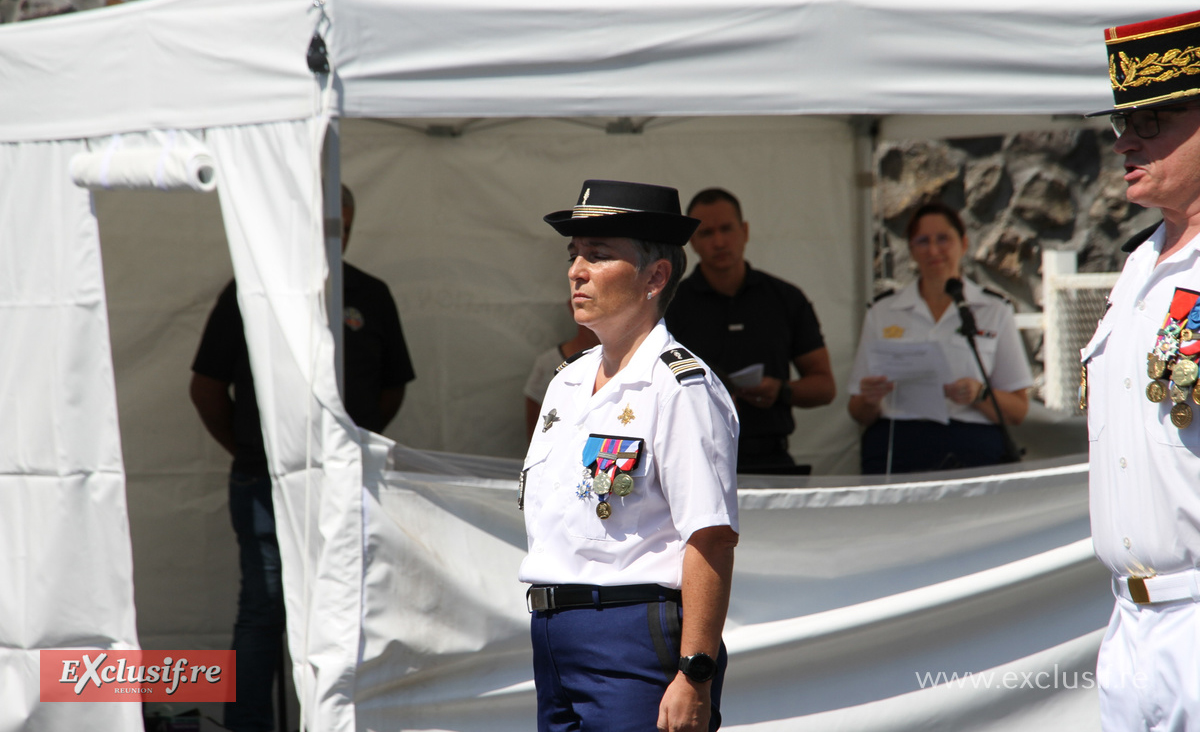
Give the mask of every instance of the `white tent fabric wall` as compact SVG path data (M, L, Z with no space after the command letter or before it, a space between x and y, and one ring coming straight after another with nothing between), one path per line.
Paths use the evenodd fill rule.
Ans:
M816 307L839 382L843 384L853 359L857 333L867 298L859 279L864 266L853 222L854 142L843 120L826 118L665 119L636 135L617 135L559 120L524 120L467 130L460 138L435 138L387 121L347 120L342 123L342 179L354 189L358 210L346 258L388 282L397 301L418 379L409 387L403 409L386 434L403 444L419 448L515 457L525 454L522 387L536 356L575 333L566 306L565 241L541 220L544 214L572 206L585 177L642 180L679 187L684 202L703 187L723 185L740 197L752 231L747 253L750 263L800 286ZM847 396L844 392L830 407L795 411L798 425L792 441L793 454L820 474L856 472L858 431L845 412ZM689 269L697 261L689 248Z
M1092 556L1087 513L1086 464L1043 464L997 475L915 476L908 483L838 487L743 489L739 497L742 531L725 639L731 654L723 707L726 730L897 730L1097 729L1099 714L1093 676L1096 652L1112 603L1106 572ZM513 579L526 544L513 481L389 472L367 504L368 549L364 654L355 695L360 730L528 730L533 724L534 704L524 587ZM453 456L443 456L444 473L459 465ZM413 462L414 453L404 450L397 462Z
M78 142L0 144L0 327L7 357L0 359L0 588L0 732L55 732L81 726L118 731L141 729L139 704L112 703L39 704L39 650L69 648L126 650L137 649L130 540L98 233L87 192L72 185L66 174L68 160L84 146Z
M362 485L376 482L391 442L355 428L341 404L334 372L333 340L324 306L326 272L320 171L320 151L327 119L208 130L207 139L219 164L221 202L238 286L238 294L273 482L278 537L283 567L289 646L306 729L340 732L355 730L352 694L359 655L363 568ZM363 447L375 446L372 470L363 470Z
M339 77L339 112L349 116L458 116L740 114L1054 113L1097 109L1107 102L1100 28L1194 8L1181 0L1148 0L1134 6L1122 0L1019 0L998 8L979 3L919 0L702 0L619 0L612 4L534 0L513 2L328 0L322 9L308 0L145 0L114 8L0 28L0 137L6 157L25 142L75 139L154 129L199 129L311 119L323 112L317 85L302 56L315 27L325 32ZM309 504L284 522L284 541L317 537L313 545L293 546L287 593L294 613L331 611L328 631L292 640L313 667L299 675L314 725L340 730L354 724L346 696L355 675L347 617L358 609L361 589L339 564L365 536L354 532L362 485L382 493L375 475L385 443L370 442L369 458L360 469L356 445L367 441L347 427L329 390L328 351L308 329L318 322L307 278L268 285L247 300L259 376L265 359L283 354L275 411L284 422L267 426L284 512ZM286 226L267 235L266 259L298 245L301 262L274 260L290 279L289 265L308 261L317 215L304 187L286 184L297 210L245 207L222 198L231 240L253 222L228 219L235 214L297 224L298 244ZM5 258L23 262L23 239L8 234L74 222L16 202L61 194L63 183L40 165L37 172L0 179L5 193L28 184L28 195L4 196L1 247ZM79 390L91 418L111 417L111 374L97 376L111 358L97 326L94 340L77 343L71 376L105 381ZM101 456L88 469L109 476L120 473L115 420L83 433ZM1088 630L1050 623L1027 637L1081 658ZM1015 605L1046 609L1050 617L1098 586L1098 576ZM133 644L131 610L120 596L105 607L88 606L121 642ZM956 701L938 707L940 715L969 707L980 726L1015 712L1011 705L974 706L975 693L954 694ZM257 233L233 245L239 278L256 276ZM22 500L17 486L45 477L37 466L19 465L5 480L4 501ZM56 619L64 609L31 590L21 589L28 616ZM78 507L61 520L108 511L116 524L125 516L118 487L101 507ZM6 542L40 515L24 504L3 516ZM27 390L40 412L67 404L63 392ZM987 625L969 626L964 646L997 647ZM1019 658L971 656L975 669L1040 657L1027 647ZM299 178L312 177L316 158L310 142L301 145ZM914 535L926 530L924 510L895 517ZM63 559L50 575L61 585L74 580L76 564ZM43 262L44 292L56 292L58 262ZM31 687L3 684L0 693L28 705ZM15 347L0 369L20 370L29 356ZM112 565L114 593L127 595L127 571ZM273 322L286 303L303 303L296 320ZM288 178L273 166L244 189ZM27 555L5 554L5 570L17 575ZM871 722L878 699L848 709ZM367 565L371 586L396 587L394 580L371 574L380 564ZM426 663L474 661L453 650ZM394 703L382 694L361 698L363 708ZM28 392L6 380L0 398ZM402 516L410 538L421 538L421 527ZM381 669L389 648L361 667ZM824 555L807 554L805 566L823 566ZM15 714L59 714L17 705ZM1055 554L1044 563L1075 567ZM936 514L941 501L916 504ZM980 567L990 552L976 545ZM328 593L309 606L310 591ZM520 693L490 697L520 702ZM1051 707L1032 704L1030 715Z

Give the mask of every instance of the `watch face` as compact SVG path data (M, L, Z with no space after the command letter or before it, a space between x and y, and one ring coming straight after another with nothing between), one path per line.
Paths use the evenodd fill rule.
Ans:
M694 681L699 682L704 682L712 679L716 672L717 668L716 661L706 654L701 653L688 657L682 658L679 665L684 674Z

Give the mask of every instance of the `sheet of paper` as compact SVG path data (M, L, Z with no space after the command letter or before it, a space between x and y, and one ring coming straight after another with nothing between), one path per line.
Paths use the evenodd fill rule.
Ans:
M942 386L951 381L949 365L939 344L934 342L883 341L870 343L868 354L868 370L871 375L883 375L897 384L889 398L891 408L899 413L932 420L944 424L949 423L949 413Z
M759 385L762 381L764 373L764 363L756 363L729 374L729 378L735 386L742 388L747 388Z

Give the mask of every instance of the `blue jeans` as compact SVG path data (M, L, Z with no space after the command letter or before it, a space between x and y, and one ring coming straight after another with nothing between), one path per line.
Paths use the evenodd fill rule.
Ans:
M276 535L270 477L232 473L230 477L229 502L232 524L238 541L241 576L241 585L232 647L236 654L236 701L226 703L224 725L235 732L268 732L275 728L272 691L281 652L285 626L280 553Z

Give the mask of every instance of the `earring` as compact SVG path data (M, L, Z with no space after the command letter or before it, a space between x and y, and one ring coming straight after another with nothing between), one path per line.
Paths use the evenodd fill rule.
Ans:
M653 296L653 293L648 292L646 295L646 299L649 300L651 300Z

